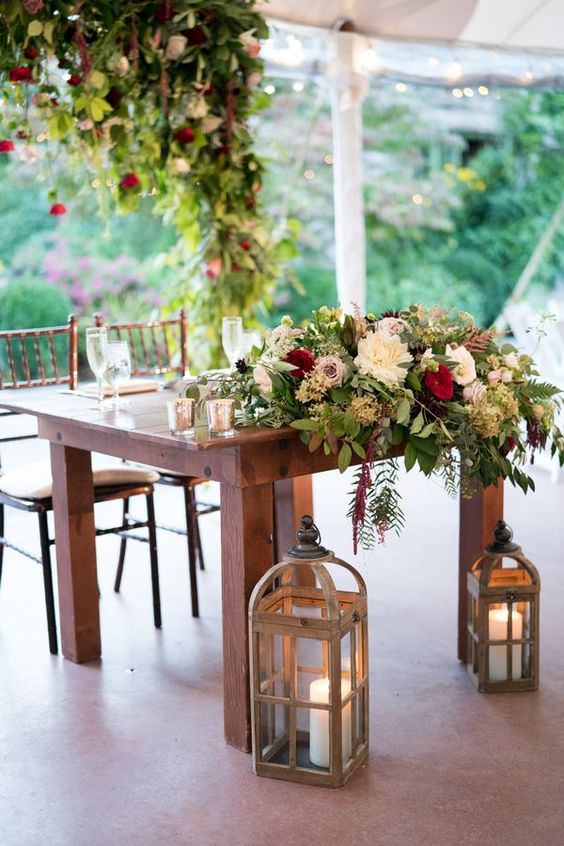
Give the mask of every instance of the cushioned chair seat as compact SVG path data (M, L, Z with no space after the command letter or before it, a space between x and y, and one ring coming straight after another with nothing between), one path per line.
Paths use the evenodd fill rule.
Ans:
M46 461L42 461L19 466L14 469L8 469L0 476L0 492L17 499L38 500L52 497L52 479L50 463ZM93 476L94 486L107 488L115 486L137 484L153 484L159 479L159 475L156 471L131 466L124 464L115 465L101 465L93 467Z

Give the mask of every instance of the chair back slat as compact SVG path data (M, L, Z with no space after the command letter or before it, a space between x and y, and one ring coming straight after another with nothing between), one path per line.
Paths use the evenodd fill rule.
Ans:
M35 354L35 362L37 366L39 373L40 379L44 380L46 377L45 369L41 352L40 340L40 336L36 333L34 333L33 338L33 346Z
M120 323L105 323L101 314L95 314L95 326L106 326L109 340L127 338L130 349L132 368L132 376L136 377L174 373L181 375L188 375L187 328L187 312L182 308L178 317L144 322Z
M71 316L65 326L34 328L19 330L0 331L0 389L28 387L37 387L55 384L64 384L75 390L77 385L78 375L78 334L76 317Z

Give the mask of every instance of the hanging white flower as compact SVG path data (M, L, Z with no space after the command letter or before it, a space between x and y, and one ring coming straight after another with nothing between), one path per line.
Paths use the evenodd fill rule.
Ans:
M477 378L475 362L473 356L463 345L452 349L450 345L446 345L445 355L448 360L456 362L456 366L451 371L454 381L458 384L463 386L468 385Z
M361 374L371 376L389 387L394 387L403 384L407 372L407 368L413 359L408 350L408 345L402 342L399 335L390 335L386 332L378 331L369 333L358 341L358 354L354 362Z
M171 35L167 43L165 54L165 58L170 61L174 61L180 58L186 49L188 41L185 36L178 34L176 35Z
M187 175L191 171L191 167L188 161L183 158L178 157L173 159L171 163L173 173L179 176L183 176Z
M206 134L210 134L220 127L224 120L222 117L213 115L207 115L202 121L202 131Z
M186 110L186 117L193 119L201 119L207 116L209 108L204 96L195 94L189 98Z

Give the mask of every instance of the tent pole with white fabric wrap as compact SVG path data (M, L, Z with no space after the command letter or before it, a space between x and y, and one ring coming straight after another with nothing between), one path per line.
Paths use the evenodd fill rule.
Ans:
M372 72L401 80L421 81L428 84L541 86L562 89L564 85L564 0L420 0L313 0L305 5L302 0L274 0L256 5L272 22L273 37L263 52L270 66L309 67L313 73L323 72L330 86L334 156L334 201L337 292L340 305L347 309L352 301L366 308L366 280L362 164L363 139L362 106ZM314 46L306 50L298 37Z

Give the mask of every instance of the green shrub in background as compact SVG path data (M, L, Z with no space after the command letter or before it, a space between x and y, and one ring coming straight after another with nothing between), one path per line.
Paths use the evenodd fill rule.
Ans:
M72 309L71 302L68 295L47 283L31 279L19 279L0 287L0 329L7 330L15 329L38 328L65 324Z
M37 328L48 326L57 326L65 324L71 311L71 302L67 295L49 284L30 279L21 279L9 283L0 288L0 330L9 330ZM64 338L55 338L55 352L62 372L67 372L68 365L65 359L67 345ZM0 372L4 378L10 378L9 358L6 346L3 342L0 346ZM38 371L33 344L28 342L27 351L31 379L38 378ZM16 347L13 353L16 369L21 374L22 356L20 350ZM45 355L46 349L42 349L43 357L49 363L49 356Z

